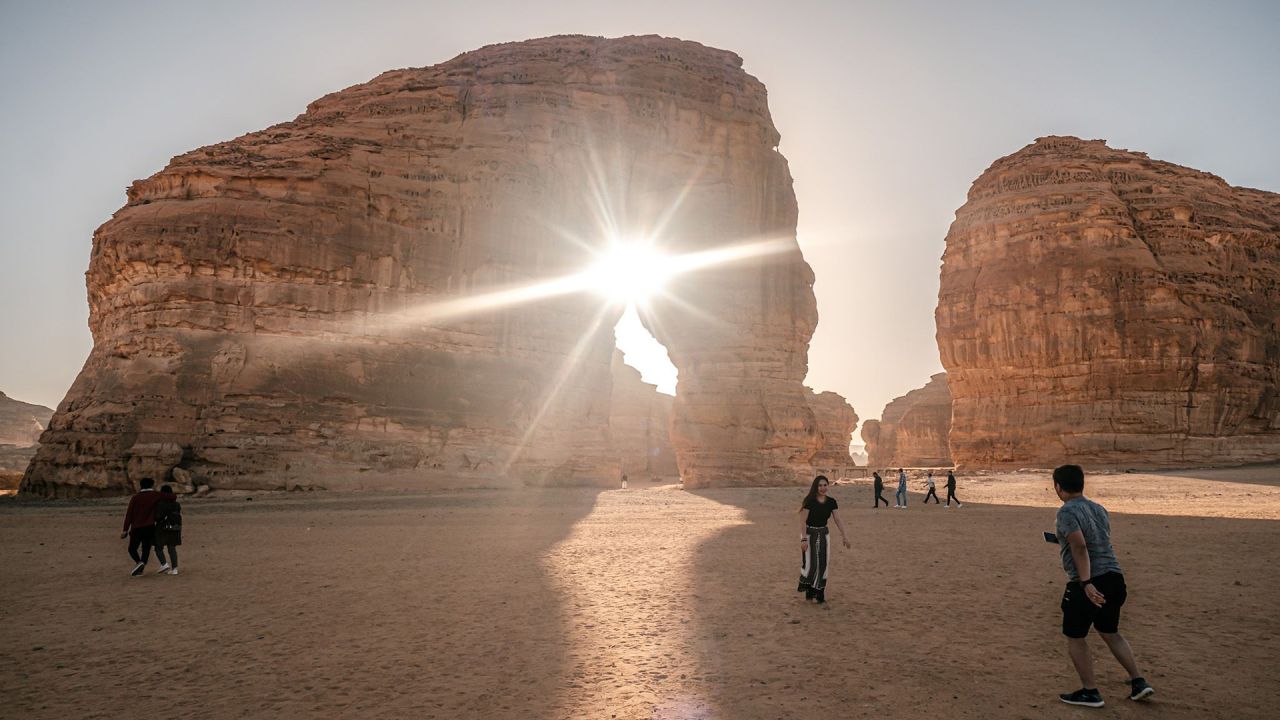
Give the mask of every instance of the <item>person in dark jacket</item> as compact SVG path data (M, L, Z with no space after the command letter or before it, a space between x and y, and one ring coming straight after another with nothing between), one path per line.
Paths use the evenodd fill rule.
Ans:
M953 471L948 470L946 485L947 493L946 507L950 508L953 498L956 502L956 507L963 507L955 493L956 487L956 479Z
M884 483L882 478L877 472L873 472L873 488L875 496L875 503L872 508L878 509L880 501L883 501L887 507L889 504L887 500L883 497Z
M155 548L156 556L162 564L158 572L163 574L178 575L178 556L176 547L181 544L181 506L169 485L163 485L160 490L161 500L155 505Z
M142 479L139 484L141 490L131 497L125 516L121 538L129 537L128 551L136 566L130 575L139 576L143 574L155 537L155 505L165 497L154 490L154 481L150 479ZM169 494L168 499L175 500L176 496Z

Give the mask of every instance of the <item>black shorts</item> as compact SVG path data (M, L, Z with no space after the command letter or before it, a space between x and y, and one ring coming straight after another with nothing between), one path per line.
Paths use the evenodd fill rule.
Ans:
M1075 581L1068 582L1060 605L1063 612L1062 629L1063 634L1071 638L1086 638L1091 626L1103 633L1116 633L1118 629L1121 608L1128 597L1123 575L1117 572L1109 572L1093 578L1093 585L1106 598L1102 607L1095 606L1087 597L1080 583Z

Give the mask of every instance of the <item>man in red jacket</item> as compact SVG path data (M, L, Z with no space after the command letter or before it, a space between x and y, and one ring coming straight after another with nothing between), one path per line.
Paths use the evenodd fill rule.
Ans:
M140 482L140 491L131 497L126 513L121 538L130 537L128 552L136 564L131 576L142 576L154 542L155 530L155 506L162 499L175 499L175 495L158 493L154 489L154 480L143 478Z

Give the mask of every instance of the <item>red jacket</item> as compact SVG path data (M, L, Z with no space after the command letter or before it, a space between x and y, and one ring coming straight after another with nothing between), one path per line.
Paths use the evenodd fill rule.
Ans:
M163 493L149 489L138 492L131 497L124 520L123 532L154 526L155 522L155 505L162 500L176 500L176 495L169 493Z

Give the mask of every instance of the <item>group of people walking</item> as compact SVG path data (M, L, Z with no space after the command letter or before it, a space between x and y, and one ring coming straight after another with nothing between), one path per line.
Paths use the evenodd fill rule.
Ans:
M897 489L895 493L895 499L894 508L906 509L908 496L907 489L908 478L904 468L899 468ZM884 482L878 471L873 473L874 508L878 509L880 502L884 502L885 506L889 506L889 502L883 497ZM953 471L948 470L946 484L947 496L946 507L950 507L953 499L958 507L963 507L955 493L956 489L956 479ZM931 497L936 504L940 504L936 489L936 483L932 471L928 471L925 479L927 491L924 501L926 505Z
M1063 505L1057 511L1054 533L1045 532L1045 540L1058 544L1063 570L1069 578L1060 604L1062 615L1062 633L1067 639L1067 652L1083 685L1080 689L1058 695L1063 703L1096 708L1105 706L1097 686L1092 657L1086 641L1090 628L1096 629L1115 658L1129 675L1129 700L1143 701L1155 692L1142 675L1130 645L1119 632L1120 611L1127 598L1127 588L1111 542L1109 516L1104 507L1084 496L1084 471L1078 465L1062 465L1053 471L1053 489ZM837 512L838 502L828 494L829 480L822 475L816 476L800 507L802 563L798 591L806 593L806 599L824 603L828 557L830 550L828 520L834 520L847 550L851 545ZM900 467L895 507L906 507L906 474ZM874 472L876 510L883 499L883 480ZM955 496L955 476L948 471L948 507ZM926 481L930 496L938 501L931 471Z
M153 545L157 559L161 564L158 573L173 575L178 575L178 561L177 546L181 545L181 506L169 485L162 486L158 492L154 488L154 481L144 478L140 483L140 491L131 497L125 516L121 539L129 538L128 553L136 564L130 575L143 576Z

